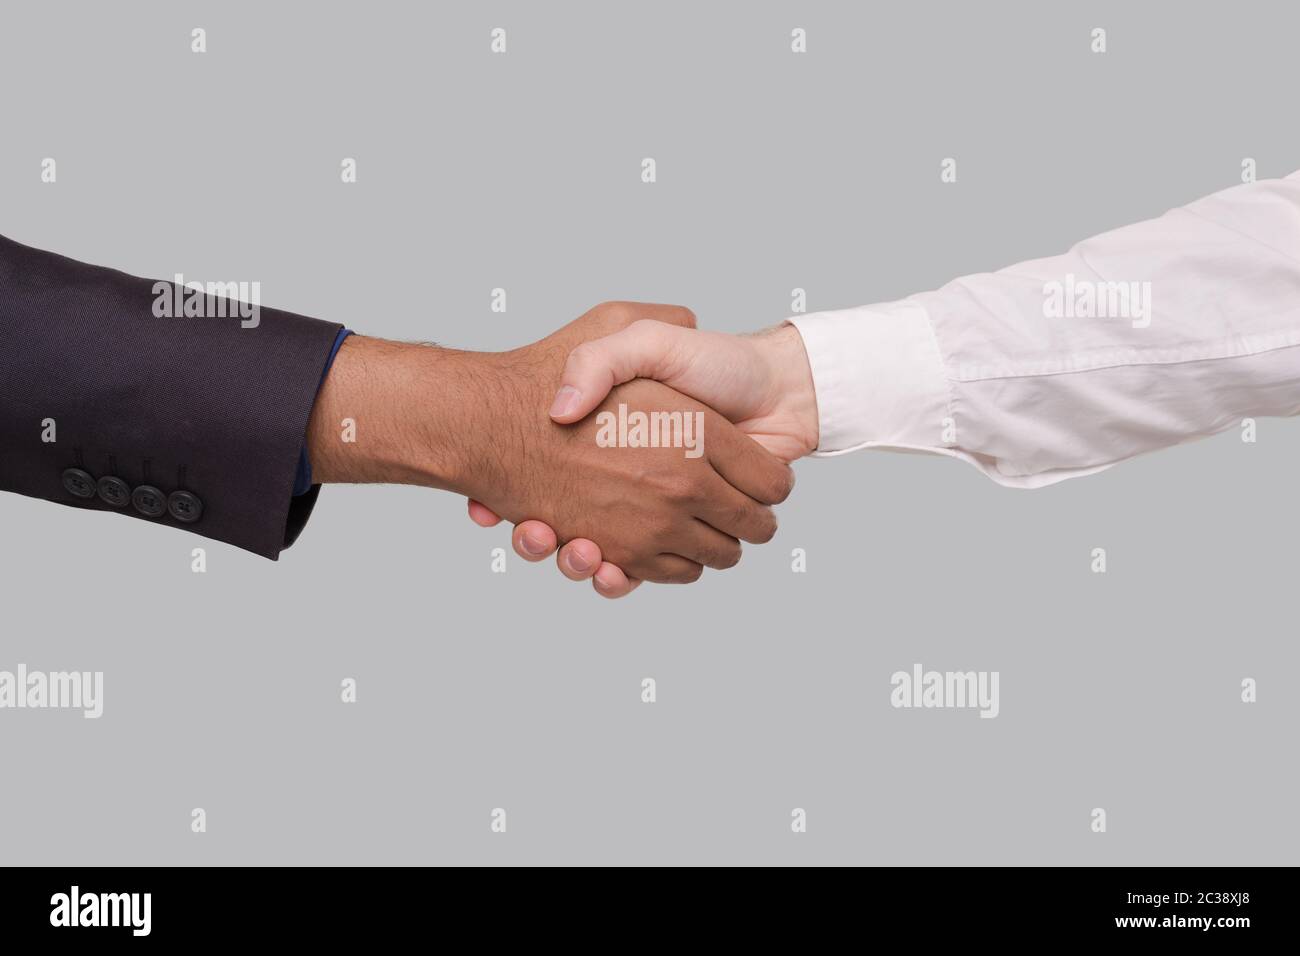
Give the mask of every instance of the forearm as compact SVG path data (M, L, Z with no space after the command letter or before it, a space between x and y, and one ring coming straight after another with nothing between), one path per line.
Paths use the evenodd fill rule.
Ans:
M483 484L494 480L492 472L505 469L486 452L484 438L504 426L495 409L500 383L489 369L496 356L354 335L343 344L313 407L308 429L308 446L314 480L323 483L388 483L413 484L471 494L480 491Z

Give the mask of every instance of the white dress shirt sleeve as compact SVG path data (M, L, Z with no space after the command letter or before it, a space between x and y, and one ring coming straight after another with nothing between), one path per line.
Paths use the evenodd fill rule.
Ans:
M1061 256L1027 262L997 272L963 277L937 290L889 303L793 317L809 357L818 406L820 456L876 447L925 451L961 458L1005 486L1036 487L1098 471L1136 455L1239 426L1244 419L1300 413L1300 171L1285 179L1239 185L1149 220L1088 239Z

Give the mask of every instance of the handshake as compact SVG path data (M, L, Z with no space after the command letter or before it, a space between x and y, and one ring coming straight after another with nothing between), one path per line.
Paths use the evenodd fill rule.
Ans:
M617 302L598 306L539 342L505 353L475 353L354 336L345 340L313 406L307 446L316 482L400 482L440 488L467 496L471 519L487 527L504 519L515 523L513 547L524 559L537 562L556 552L559 569L569 580L592 580L598 594L623 597L643 581L685 583L699 579L705 567L724 570L739 563L742 542L766 543L778 527L771 507L787 498L795 481L788 463L818 446L818 419L811 372L799 332L790 325L743 337L696 331L694 314L683 307Z
M659 305L607 302L533 345L501 353L474 353L352 335L337 325L269 308L251 333L243 323L158 320L159 285L169 301L181 290L0 239L0 327L14 346L0 351L0 490L174 524L272 558L294 542L324 482L393 482L431 486L463 494L477 523L514 522L514 549L532 562L557 552L560 571L611 598L625 595L642 581L687 582L739 562L742 542L767 543L777 530L772 508L792 491L791 462L815 450L827 456L869 448L923 452L964 461L1001 486L1026 489L1091 475L1141 454L1201 438L1262 417L1300 415L1300 178L1300 171L1284 180L1249 183L1081 243L1065 254L962 278L904 299L799 316L775 329L743 337L697 331L689 309ZM1143 283L1165 289L1165 304L1139 322L1114 322ZM224 298L201 287L186 299L184 317L227 318ZM1096 262L1113 275L1143 276L1140 284L1097 279ZM1069 310L1056 309L1061 288L1072 290Z
M1300 171L1284 180L1248 183L1078 244L1067 253L953 281L934 291L852 309L806 314L774 330L741 337L698 331L684 308L626 303L603 304L537 344L503 354L471 354L353 337L345 342L313 408L307 447L319 481L407 481L464 493L477 523L515 522L514 549L534 562L557 551L560 571L572 580L592 579L599 594L621 597L643 580L684 583L739 562L742 541L763 543L776 533L771 506L785 500L794 481L788 463L815 450L831 455L870 447L921 452L962 460L1004 487L1028 489L1097 473L1138 455L1214 434L1242 422L1300 412L1300 181ZM1136 276L1166 291L1165 305L1139 323L1109 321L1125 313L1128 283L1096 279L1098 262L1108 274ZM1061 288L1071 289L1070 319L1050 305ZM339 442L339 421L356 421L357 443Z

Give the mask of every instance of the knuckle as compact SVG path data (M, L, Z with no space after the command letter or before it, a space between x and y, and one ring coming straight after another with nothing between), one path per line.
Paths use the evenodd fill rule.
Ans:
M656 481L660 493L665 500L675 507L692 503L704 493L700 483L693 476L684 474L678 471L664 471L657 476Z
M632 323L633 317L630 303L618 300L601 302L593 311L603 320L608 323L619 326L624 326Z
M702 506L710 499L711 489L703 477L693 473L681 481L679 493L681 494L684 503L697 507Z
M693 583L699 580L703 573L703 565L699 564L693 564L674 574L674 580L678 583Z
M586 365L591 363L596 359L597 352L592 342L588 341L579 344L571 351L568 361L571 365Z
M646 538L649 544L657 545L670 539L677 530L677 521L672 515L662 514L648 520L644 526ZM652 550L658 551L657 547Z
M773 502L778 504L784 502L789 496L793 490L794 484L794 473L787 466L779 476L773 480L771 489Z
M627 331L641 339L653 342L659 340L668 329L662 322L651 319L639 318L629 324Z

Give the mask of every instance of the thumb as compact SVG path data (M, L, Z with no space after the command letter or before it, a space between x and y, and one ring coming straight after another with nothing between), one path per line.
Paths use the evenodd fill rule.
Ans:
M637 378L647 378L665 381L677 356L692 346L699 333L692 328L653 320L638 320L619 332L581 344L569 354L549 416L559 423L570 423L581 420L602 402L613 387Z

